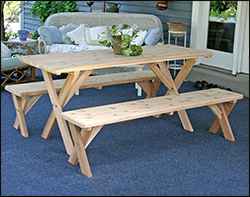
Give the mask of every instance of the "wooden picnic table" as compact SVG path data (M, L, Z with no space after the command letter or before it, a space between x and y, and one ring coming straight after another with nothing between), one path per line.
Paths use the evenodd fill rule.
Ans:
M209 58L213 54L210 52L168 44L163 45L149 46L143 46L143 54L138 56L129 56L115 55L112 49L76 52L71 53L49 54L30 56L23 56L19 57L19 60L34 67L41 69L46 84L53 109L42 133L49 133L57 120L57 122L60 130L67 154L71 155L74 148L66 122L61 116L63 110L63 106L68 102L83 83L87 79L94 69L97 69L138 64L147 64L151 69L159 78L163 84L167 87L168 91L166 94L178 94L178 90L181 85L191 70L198 57L205 57ZM174 80L173 79L167 66L166 61L177 60L181 60L183 59L187 60ZM67 77L58 97L55 86L52 78L52 74L59 75L62 73L68 73ZM194 131L185 110L179 110L178 114L181 120L183 126L185 130Z

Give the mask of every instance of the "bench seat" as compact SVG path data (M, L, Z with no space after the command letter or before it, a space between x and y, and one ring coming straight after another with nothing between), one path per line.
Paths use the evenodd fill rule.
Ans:
M88 162L85 150L88 145L104 125L125 121L151 116L155 116L159 114L176 111L200 107L208 106L216 116L217 118L210 129L210 132L217 133L221 126L225 138L231 141L235 141L232 131L227 118L236 101L243 98L242 94L220 89L212 89L196 91L181 94L169 95L126 102L107 105L74 110L61 113L62 118L68 121L75 145L76 153L73 152L70 157L69 162L73 164L77 164L77 157L79 160L82 173L90 177L92 176ZM83 129L80 134L79 127Z
M89 76L86 80L80 87L80 89L92 88L120 84L145 81L158 79L158 77L150 70L147 70L143 71L127 72L111 74L103 75ZM42 94L46 94L48 93L46 85L44 81L28 83L23 84L13 85L9 85L5 86L5 90L6 90L15 95L19 97L28 96L38 95ZM65 81L65 79L60 79L58 80L54 80L55 87L58 92L60 91Z
M143 71L127 72L119 73L93 76L89 76L86 80L80 87L79 89L94 88L100 89L104 86L136 82L140 85L142 85L142 89L149 95L155 95L156 92L160 84L160 81L156 75L150 70ZM17 117L14 124L14 127L21 130L21 134L25 137L29 137L27 129L26 122L24 116L32 107L38 100L43 94L47 94L48 92L45 82L41 81L42 82L24 83L26 84L9 85L5 86L5 90L9 91L12 95L14 104L16 109ZM65 79L58 80L54 80L55 87L58 92L62 89ZM152 84L152 80L156 81L155 92L150 92L152 89L148 86ZM46 139L48 138L48 135L45 136L41 135ZM19 123L21 119L22 124ZM148 85L145 83L150 83Z

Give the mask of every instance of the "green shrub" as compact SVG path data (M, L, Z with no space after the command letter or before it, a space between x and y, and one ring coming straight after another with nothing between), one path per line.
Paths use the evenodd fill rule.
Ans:
M49 16L56 13L65 12L77 12L78 10L78 8L76 6L76 2L74 1L36 1L32 7L30 11L30 13L35 14L33 15L38 15L41 21L42 25L39 26L45 25L44 24L44 23ZM37 30L33 33L33 38L35 39L39 36Z

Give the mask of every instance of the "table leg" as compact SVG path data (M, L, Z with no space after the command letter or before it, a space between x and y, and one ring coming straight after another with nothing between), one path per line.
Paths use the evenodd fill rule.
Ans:
M197 58L192 58L194 59L187 59L185 63L182 67L181 69L175 78L174 82L177 89L179 89L185 79L193 67L195 62L197 61ZM169 94L169 90L168 92L165 94Z
M166 62L159 62L160 69L155 63L148 63L148 65L152 70L160 79L165 86L167 87L170 92L171 93L175 94L179 94L178 91L178 90L167 66ZM189 131L193 131L193 129L191 123L185 110L182 110L178 111L178 114L182 123L184 129ZM184 74L181 75L184 76Z
M64 107L66 103L65 103L67 95L67 94L72 87L72 86L76 80L78 76L79 72L75 72L73 73L69 73L63 86L59 95L59 99L62 106L63 107ZM56 120L55 115L53 109L50 115L43 131L41 135L43 138L48 139L50 136L56 123ZM66 85L67 83L67 87Z
M62 111L62 109L67 103L79 88L85 80L86 80L93 70L89 70L87 71L83 71L79 77L78 76L79 72L75 72L69 73L58 98L53 81L50 73L43 71L43 74L45 82L46 83L53 108L53 110L42 134L42 136L46 138L46 137L50 136L56 121L58 122L59 127L64 143L67 153L68 154L70 155L73 147L72 143L66 123L64 119L62 119L60 115Z

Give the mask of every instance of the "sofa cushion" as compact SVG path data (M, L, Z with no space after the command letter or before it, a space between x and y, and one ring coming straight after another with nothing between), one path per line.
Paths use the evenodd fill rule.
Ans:
M62 36L60 30L55 26L42 26L38 28L38 32L42 39L45 40L46 44L48 45L57 44L55 43L60 44L62 44L63 43L62 38Z
M86 27L86 40L88 45L102 45L97 41L101 40L104 40L108 38L108 26L97 26L93 27ZM98 38L98 35L100 35L100 38ZM102 33L103 31L104 33L104 34Z
M86 39L85 37L86 25L84 24L82 24L74 30L69 32L66 34L70 39L72 41L76 44L81 45L87 45Z
M133 44L137 45L142 46L144 42L147 35L147 30L140 30L140 32L139 30L135 36L133 36L131 43L132 44Z
M9 57L11 58L7 58L1 59L1 70L11 69L25 66L26 64L20 61L19 61L18 57Z
M7 58L11 57L12 53L12 52L5 44L1 42L1 60L3 58Z
M148 33L147 36L145 40L145 44L149 46L152 45L156 45L160 40L162 36L162 32L160 28L153 28L149 30L148 29Z
M60 27L59 29L62 35L62 38L63 44L73 44L73 40L72 42L71 39L66 35L67 33L72 31L76 29L78 26L70 23L70 24Z

